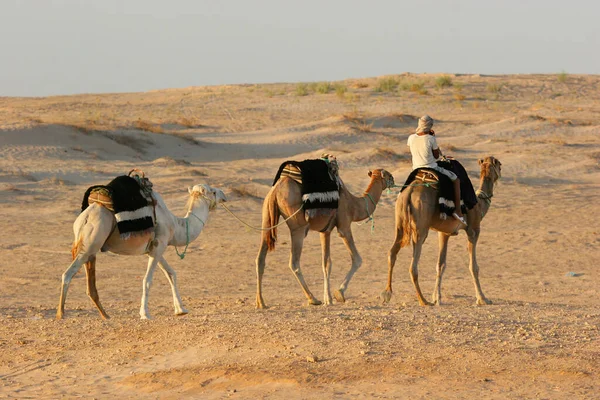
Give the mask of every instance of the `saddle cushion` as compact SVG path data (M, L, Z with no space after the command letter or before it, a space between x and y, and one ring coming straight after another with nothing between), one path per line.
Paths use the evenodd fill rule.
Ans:
M329 163L321 159L312 159L301 161L287 161L282 163L273 182L274 186L281 176L288 176L293 179L301 185L301 190L303 203L306 210L310 209L323 208L337 209L339 197L339 189L337 177L330 173Z

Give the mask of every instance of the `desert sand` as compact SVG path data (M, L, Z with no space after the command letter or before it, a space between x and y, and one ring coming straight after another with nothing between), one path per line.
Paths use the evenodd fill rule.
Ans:
M348 80L331 84L280 84L195 87L138 93L0 99L0 398L153 398L252 399L256 398L543 399L591 399L600 397L600 227L600 77L576 75L449 75L445 85L438 75L406 75ZM476 307L464 232L451 239L443 289L445 306L419 307L409 275L410 248L400 250L394 276L394 295L387 305L378 298L387 279L387 253L393 241L395 189L383 195L371 222L353 226L354 237L364 262L347 289L345 303L309 307L288 266L289 231L280 228L277 249L268 255L262 292L269 309L255 310L255 259L261 234L242 225L221 207L213 212L204 231L181 261L170 247L165 256L177 272L187 316L174 317L170 289L164 275L156 273L150 295L151 321L141 321L138 314L147 257L98 254L96 285L110 320L103 321L87 296L83 270L71 281L64 320L55 320L61 276L71 261L72 228L85 190L138 167L145 172L174 214L183 216L188 187L202 182L223 189L228 197L227 207L252 226L260 225L262 202L282 161L318 158L323 151L337 155L344 183L358 196L367 187L369 169L386 168L401 185L411 169L406 139L414 130L418 116L431 114L441 149L462 162L476 186L479 178L478 158L492 154L502 162L504 175L496 187L490 213L484 218L478 248L481 285L492 305ZM311 231L305 242L301 266L311 290L321 300L323 279L319 235ZM433 291L437 253L437 234L431 232L422 253L419 278L426 295ZM332 235L332 287L337 288L350 266L350 255L337 235Z

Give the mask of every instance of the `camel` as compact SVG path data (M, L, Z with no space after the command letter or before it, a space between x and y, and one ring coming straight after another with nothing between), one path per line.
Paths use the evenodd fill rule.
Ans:
M98 203L93 203L81 213L75 221L73 227L75 237L72 250L73 261L62 276L61 293L56 318L62 320L67 292L71 279L85 263L87 279L87 294L99 311L102 318L108 319L109 317L101 305L95 283L95 272L96 254L101 250L123 255L138 255L147 254L149 258L147 269L143 282L143 289L140 312L141 319L151 319L148 308L148 297L155 269L158 264L168 280L172 290L175 315L184 315L189 312L183 307L177 286L176 273L163 257L167 246L186 246L199 236L209 217L209 211L215 209L217 204L227 199L220 189L212 188L204 183L188 188L189 198L186 206L187 210L185 217L179 218L172 214L159 194L153 190L152 195L156 201L155 214L156 227L154 231L142 236L135 236L125 240L121 239L116 224L114 213Z
M309 289L304 279L300 266L300 260L304 239L310 230L320 232L322 251L322 263L324 278L324 302L327 306L332 304L332 299L329 282L332 265L330 254L330 235L335 226L351 255L352 265L344 280L334 294L337 302L345 302L344 294L352 277L361 265L362 261L354 242L351 227L352 221L362 221L372 216L383 190L394 186L393 176L388 172L382 169L376 169L367 173L371 180L363 195L359 197L352 195L343 184L341 185L337 212L332 216L318 216L308 219L304 212L298 212L303 203L300 184L288 177L281 177L271 189L264 200L262 212L262 224L263 230L260 247L256 261L257 281L256 308L262 309L266 308L262 295L262 280L267 252L274 250L277 236L276 228L270 229L278 224L280 216L284 216L291 235L291 252L289 265L308 300L308 305L319 305L323 303L316 299Z
M447 246L450 236L457 235L460 228L466 230L468 242L468 249L470 257L470 271L474 281L477 306L493 303L485 297L482 291L479 280L479 268L476 258L476 247L480 232L480 224L490 208L494 185L501 176L501 162L491 156L478 160L481 169L479 189L476 191L478 203L467 213L467 228L454 219L441 220L439 216L438 197L437 188L424 186L411 185L399 195L395 205L396 225L395 239L388 256L388 279L387 286L381 296L385 304L390 301L392 293L392 274L398 252L411 241L413 246L413 255L409 271L420 305L441 305L442 301L441 288L441 281L446 265ZM418 281L418 264L422 247L430 229L438 232L439 250L435 288L432 297L432 304L423 297Z

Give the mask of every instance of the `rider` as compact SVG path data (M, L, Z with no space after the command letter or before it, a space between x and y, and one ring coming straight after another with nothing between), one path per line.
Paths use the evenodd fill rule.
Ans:
M429 115L424 115L419 119L417 128L415 134L410 135L408 139L407 144L410 148L412 156L412 164L413 170L423 167L434 169L450 178L453 183L455 195L454 197L455 209L453 216L463 224L467 225L460 206L460 181L455 173L449 170L443 168L437 165L436 161L442 154L437 144L435 136L435 132L431 129L433 125L433 120Z

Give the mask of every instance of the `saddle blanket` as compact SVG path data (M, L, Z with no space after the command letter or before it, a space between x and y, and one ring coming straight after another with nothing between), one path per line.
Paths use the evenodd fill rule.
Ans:
M128 239L133 235L144 235L154 230L154 205L152 197L148 192L144 193L143 189L140 185L139 181L130 176L123 175L115 178L109 184L92 186L86 190L82 203L82 212L87 209L90 203L97 202L114 212L114 213L121 239Z
M275 185L281 176L289 176L301 185L302 198L305 210L321 208L337 209L339 197L339 188L337 178L331 176L328 162L322 159L312 159L301 161L287 161L281 164L272 185Z

